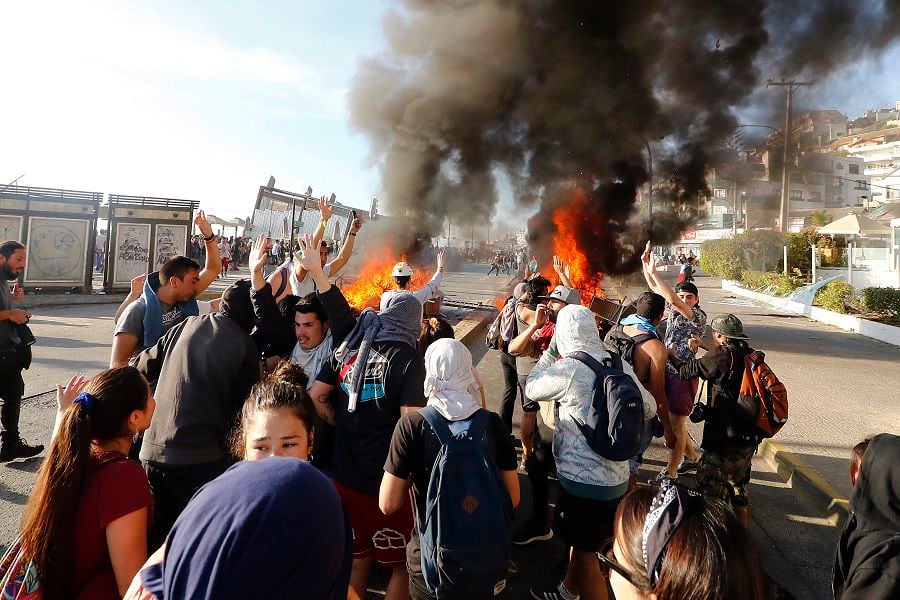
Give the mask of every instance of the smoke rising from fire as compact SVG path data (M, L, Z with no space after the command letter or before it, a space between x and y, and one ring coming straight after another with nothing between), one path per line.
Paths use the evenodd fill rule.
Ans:
M897 40L900 0L845 2L838 0L757 0L609 2L570 0L407 0L388 13L383 24L389 50L360 64L350 98L351 122L371 139L371 158L379 165L388 212L410 218L424 235L437 233L445 217L462 226L489 221L497 204L497 174L508 177L516 200L523 206L540 208L529 228L537 250L550 251L556 211L579 211L577 241L597 271L614 274L636 270L640 251L648 232L659 243L671 242L696 215L698 199L706 194L705 174L711 157L738 123L736 113L769 77L823 77L833 68L884 48ZM653 152L654 209L651 227L641 222L635 211L637 192L648 183L648 144Z

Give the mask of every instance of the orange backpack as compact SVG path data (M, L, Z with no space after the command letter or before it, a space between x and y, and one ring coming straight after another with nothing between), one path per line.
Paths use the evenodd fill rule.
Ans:
M788 401L786 388L765 362L765 354L759 350L744 356L745 366L737 404L737 418L742 429L763 438L770 438L779 432L788 419Z

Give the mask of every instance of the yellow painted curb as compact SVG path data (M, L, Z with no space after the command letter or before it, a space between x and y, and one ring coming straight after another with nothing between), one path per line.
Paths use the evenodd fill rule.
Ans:
M842 527L850 513L849 502L837 488L825 479L795 454L789 451L782 445L770 439L766 439L760 444L759 451L760 455L775 466L779 475L791 483L792 487L801 491L813 500L817 508L823 511L836 527Z

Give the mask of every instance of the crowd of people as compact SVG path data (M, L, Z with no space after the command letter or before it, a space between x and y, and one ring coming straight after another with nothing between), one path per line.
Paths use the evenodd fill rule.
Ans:
M488 411L481 374L446 318L423 318L423 303L439 292L445 257L436 252L437 270L421 290L410 290L411 266L399 261L378 309L353 310L333 280L348 259L361 223L353 222L338 256L330 262L321 238L327 223L327 210L316 234L299 239L293 261L265 274L278 245L260 236L245 250L250 276L227 287L216 310L200 316L195 296L220 275L225 252L203 217L198 219L204 258L173 257L119 308L109 368L89 379L75 377L57 388L58 411L50 446L24 513L20 537L0 562L0 573L19 574L16 590L40 590L45 598L157 600L179 598L365 598L374 565L390 570L386 599L489 598L503 596L510 576L518 576L510 548L558 537L567 548L562 578L548 588L530 589L537 600L764 598L771 593L749 530L749 463L762 437L739 419L738 400L746 356L753 352L739 318L726 313L708 321L697 286L688 281L672 287L661 277L649 242L641 259L648 290L635 300L633 313L610 327L587 308L558 257L544 277L523 251L509 258L522 276L497 317L498 350L505 388L498 412ZM899 437L884 433L854 449L852 510L836 557L834 590L837 598L889 598L898 594L897 511ZM0 245L0 360L3 371L3 460L39 454L44 447L28 445L17 433L19 397L5 388L20 384L24 355L18 327L28 314L10 307L19 292L9 288L27 261L22 244L6 242ZM597 382L635 391L627 408L640 414L635 447L629 456L610 458L587 433L596 414ZM654 436L664 439L668 464L648 482L638 482L638 467ZM518 532L511 529L521 499L520 470L529 481L530 511ZM705 423L699 450L687 435L687 419ZM523 413L517 432L512 425L517 398ZM552 516L550 476L559 482ZM696 471L696 486L680 479Z

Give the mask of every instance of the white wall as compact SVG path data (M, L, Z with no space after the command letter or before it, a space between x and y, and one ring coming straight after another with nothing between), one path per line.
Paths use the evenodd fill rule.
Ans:
M866 270L854 268L852 275L853 279L850 283L854 288L858 290L869 287L892 287L900 289L900 272L896 271L891 272L883 270ZM847 268L821 267L816 269L816 280L819 281L836 276L842 276L843 280L847 281Z

